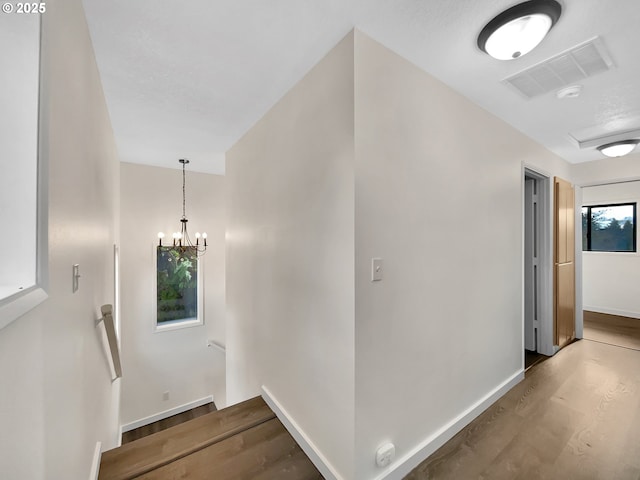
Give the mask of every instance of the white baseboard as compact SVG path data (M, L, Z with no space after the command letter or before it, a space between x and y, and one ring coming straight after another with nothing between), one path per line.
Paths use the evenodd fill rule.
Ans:
M632 318L640 319L640 313L613 309L602 307L588 306L584 305L582 310L589 311L600 313L614 315Z
M121 426L121 433L123 433L164 419L198 407L213 402L213 396L211 395L206 397L193 401L153 415L143 418Z
M89 480L98 480L99 470L100 466L102 449L101 445L102 445L100 441L98 441L95 448L89 478Z
M274 412L278 418L302 449L326 480L344 480L341 476L295 421L286 411L284 408L263 384L262 389L262 396L265 401Z
M401 480L430 455L443 445L513 387L524 379L524 370L520 370L514 374L470 407L430 436L425 439L405 455L394 462L383 472L374 479L376 480Z
M425 459L439 448L512 388L524 379L524 370L519 370L466 410L423 441L377 476L374 480L400 480L407 475ZM278 401L273 396L266 386L262 386L262 395L265 401L276 414L278 418L318 469L327 480L342 480L341 476L290 416Z

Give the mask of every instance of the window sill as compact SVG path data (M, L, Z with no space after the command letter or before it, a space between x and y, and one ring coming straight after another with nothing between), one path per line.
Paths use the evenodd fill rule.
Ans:
M32 286L30 288L0 300L0 330L29 311L34 308L48 298L47 293L41 288L37 286Z
M599 250L593 251L583 250L582 253L584 254L600 256L635 256L639 255L639 252L623 251L597 251Z
M201 326L205 323L201 319L192 319L179 320L171 322L167 322L164 324L156 325L154 332L156 333L181 329L186 328Z

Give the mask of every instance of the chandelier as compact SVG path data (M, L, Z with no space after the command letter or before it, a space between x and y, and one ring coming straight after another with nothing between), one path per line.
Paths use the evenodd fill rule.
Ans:
M187 229L188 220L186 216L186 193L185 170L186 166L190 161L186 159L180 159L179 161L182 165L182 216L180 220L181 224L180 230L172 234L173 245L163 245L162 241L166 235L162 232L157 233L159 241L158 246L159 249L178 249L183 252L189 251L199 256L203 255L206 251L207 245L207 234L196 232L195 237L195 244L190 238Z

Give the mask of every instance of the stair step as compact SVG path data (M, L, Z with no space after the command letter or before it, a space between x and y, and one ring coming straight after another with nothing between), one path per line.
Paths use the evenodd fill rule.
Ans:
M279 420L275 418L239 434L214 444L185 457L142 475L138 480L165 480L200 479L303 480L318 480L323 478Z
M151 472L182 458L203 450L212 445L223 441L252 428L274 419L275 415L260 396L221 410L210 413L184 423L156 433L103 453L98 480L129 480Z

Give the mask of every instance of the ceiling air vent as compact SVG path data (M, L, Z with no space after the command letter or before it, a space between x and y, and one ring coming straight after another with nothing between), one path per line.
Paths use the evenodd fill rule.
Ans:
M597 74L608 70L613 67L613 63L601 39L597 37L503 80L506 84L510 85L527 98L533 98L540 95L557 90L565 86L570 85Z

